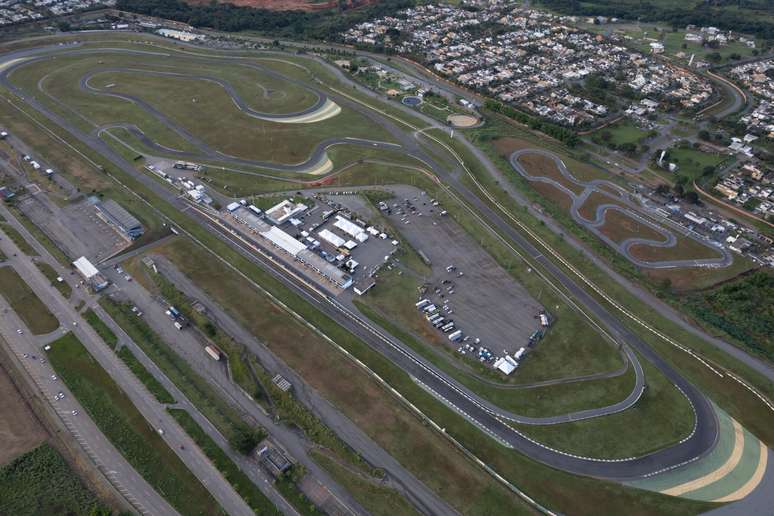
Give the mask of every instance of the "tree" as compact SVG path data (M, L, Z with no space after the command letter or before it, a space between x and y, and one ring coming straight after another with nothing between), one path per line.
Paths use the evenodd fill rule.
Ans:
M235 430L229 441L230 446L244 455L249 455L255 448L260 441L264 437L260 431L253 429L246 424L240 424Z
M664 196L669 194L670 188L667 184L662 184L656 185L655 192L658 194Z
M693 204L699 204L699 197L697 193L697 192L690 190L692 191L688 191L685 195L685 200L690 203Z
M707 176L708 176L712 175L715 171L715 167L711 165L706 165L702 170L702 175Z
M703 140L707 141L711 140L709 131L705 129L701 129L698 134L699 138Z
M674 194L678 197L682 198L684 194L684 187L680 184L679 183L674 185L673 190Z

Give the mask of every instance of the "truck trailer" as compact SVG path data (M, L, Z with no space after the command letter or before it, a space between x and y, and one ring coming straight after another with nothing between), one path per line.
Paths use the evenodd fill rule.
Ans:
M219 361L221 357L221 354L219 350L213 346L206 346L205 348L205 352L212 358L217 361Z

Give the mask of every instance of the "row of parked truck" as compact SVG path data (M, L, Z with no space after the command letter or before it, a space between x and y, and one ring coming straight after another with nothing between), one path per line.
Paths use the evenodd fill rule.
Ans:
M461 330L456 329L454 321L443 316L439 307L432 303L429 299L425 298L416 303L416 308L424 313L427 320L433 327L448 335L448 339L452 342L457 342L463 339L463 334Z

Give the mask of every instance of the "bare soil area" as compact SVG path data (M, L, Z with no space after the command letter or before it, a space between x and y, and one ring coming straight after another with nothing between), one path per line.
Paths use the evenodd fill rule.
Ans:
M47 434L39 423L4 369L0 366L0 465L5 464L36 447L47 438Z

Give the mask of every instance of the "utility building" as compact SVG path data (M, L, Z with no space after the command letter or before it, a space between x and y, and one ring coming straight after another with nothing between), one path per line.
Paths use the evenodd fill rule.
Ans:
M108 282L101 274L95 266L85 257L80 257L72 263L73 265L79 273L93 289L96 292L100 291L108 286Z
M96 204L96 209L99 216L106 222L131 239L136 239L144 233L144 229L141 223L132 215L115 201L111 199L106 201Z

